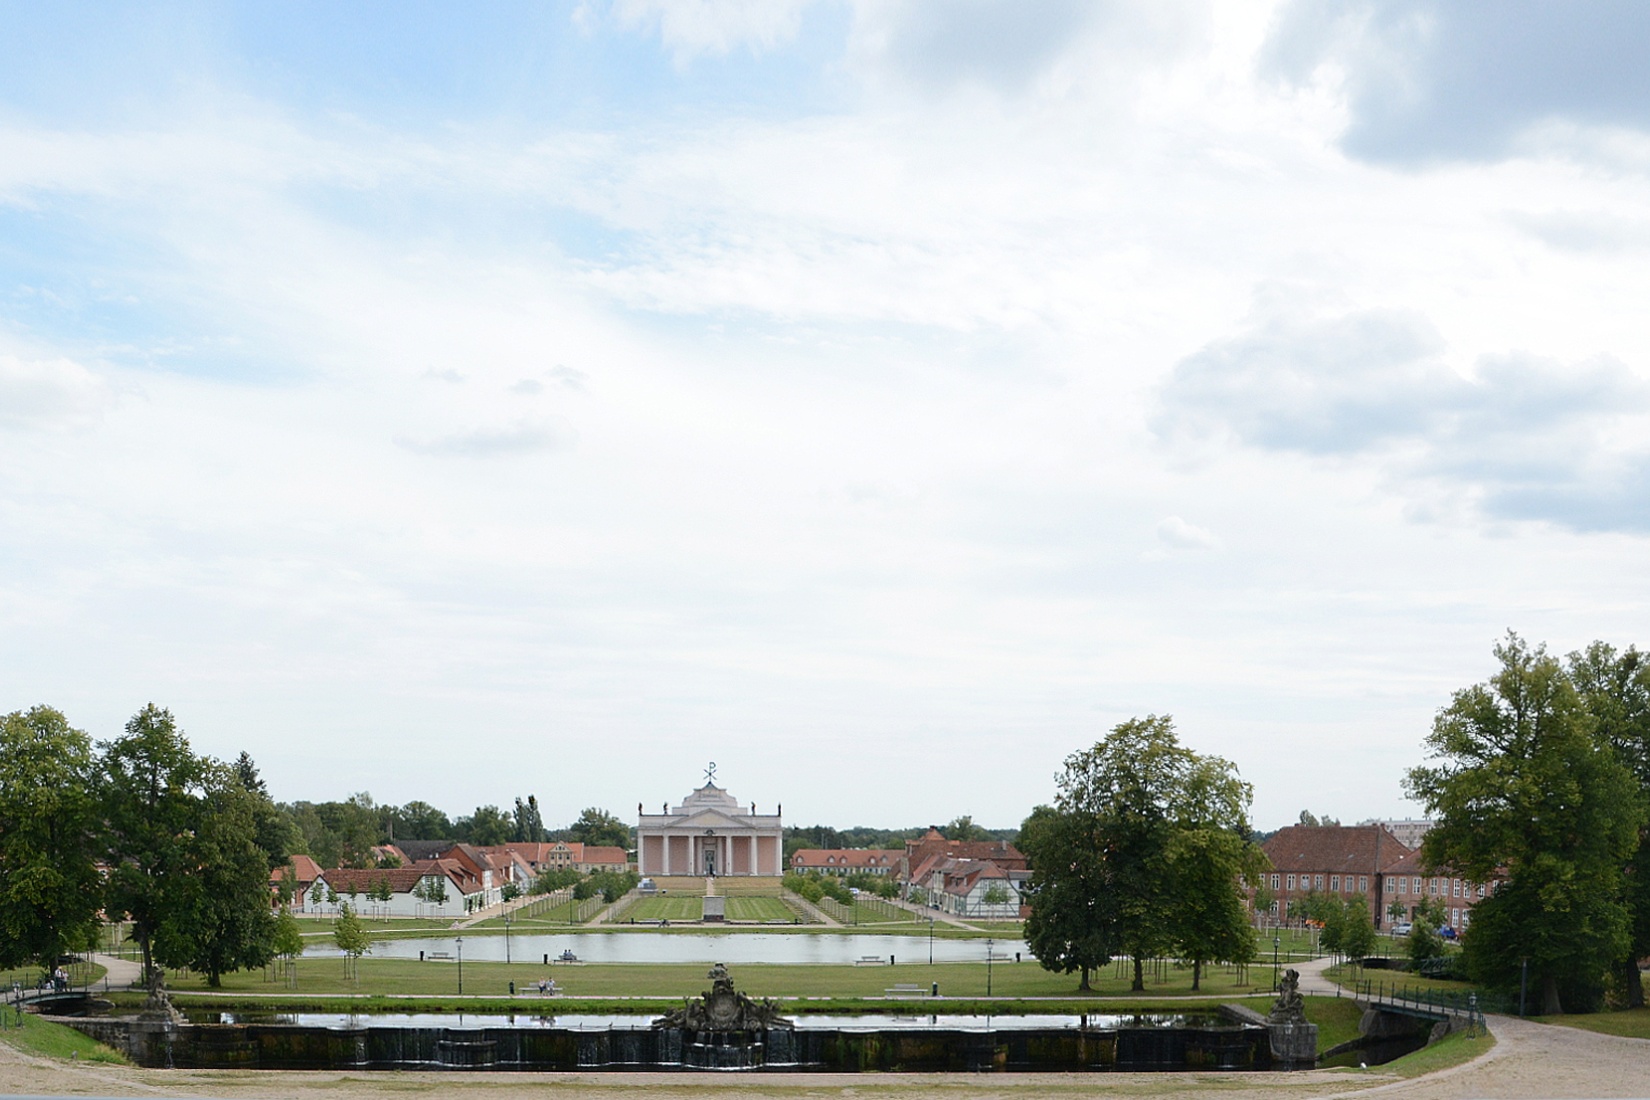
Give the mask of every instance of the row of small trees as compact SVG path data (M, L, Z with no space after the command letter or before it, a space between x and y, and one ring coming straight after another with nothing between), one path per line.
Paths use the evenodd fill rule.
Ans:
M138 712L115 740L96 745L56 710L43 706L6 715L0 723L0 968L33 962L50 967L61 953L94 945L102 913L112 920L130 920L148 980L158 981L158 967L190 967L216 985L224 972L267 964L274 951L275 920L269 902L269 872L286 861L279 816L245 753L233 766L194 753L169 712L152 704Z

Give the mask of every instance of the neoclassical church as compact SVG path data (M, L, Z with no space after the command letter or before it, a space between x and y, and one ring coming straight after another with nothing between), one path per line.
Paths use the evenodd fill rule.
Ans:
M755 805L743 806L727 791L714 785L715 764L708 767L706 784L690 793L680 806L665 806L661 814L646 814L638 804L637 856L641 876L689 875L694 876L778 876L784 874L782 813L757 814Z

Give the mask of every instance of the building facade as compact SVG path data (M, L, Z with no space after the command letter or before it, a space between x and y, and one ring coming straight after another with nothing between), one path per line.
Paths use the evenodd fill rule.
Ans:
M729 792L715 785L713 769L705 785L689 794L680 806L664 806L660 814L646 814L638 804L637 857L639 873L644 876L779 876L784 873L782 813L758 814L755 805L741 805Z
M882 876L899 874L904 854L903 849L801 849L792 854L791 868L795 873L804 874L815 871L840 877L860 873Z
M1423 899L1441 903L1446 911L1445 924L1462 930L1471 922L1471 908L1490 888L1422 865L1419 852L1403 844L1384 823L1356 826L1290 826L1280 830L1261 845L1272 867L1267 875L1271 917L1287 921L1292 903L1303 901L1310 895L1363 896L1377 929L1412 918ZM1397 918L1393 910L1401 909L1404 915Z

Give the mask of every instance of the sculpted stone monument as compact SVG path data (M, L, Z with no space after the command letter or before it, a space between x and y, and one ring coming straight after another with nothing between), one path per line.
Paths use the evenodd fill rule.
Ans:
M1268 1019L1272 1057L1279 1062L1295 1065L1316 1063L1318 1026L1307 1022L1304 1009L1304 1001L1299 989L1299 972L1291 968L1286 970L1280 983L1280 991Z
M713 988L696 999L686 999L683 1007L653 1021L653 1028L679 1028L687 1032L731 1032L794 1028L794 1023L780 1015L778 1004L769 998L758 1002L736 991L726 967L717 962L706 975L712 980Z

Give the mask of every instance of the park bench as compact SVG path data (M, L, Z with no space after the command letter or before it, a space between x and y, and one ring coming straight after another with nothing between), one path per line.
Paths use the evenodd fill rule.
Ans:
M887 957L880 955L867 955L859 957L856 961L854 965L888 965Z
M427 953L426 958L433 960L450 960L454 957L451 953L443 951L432 951Z
M912 983L901 983L886 989L885 994L892 996L924 996L926 991L921 985Z

